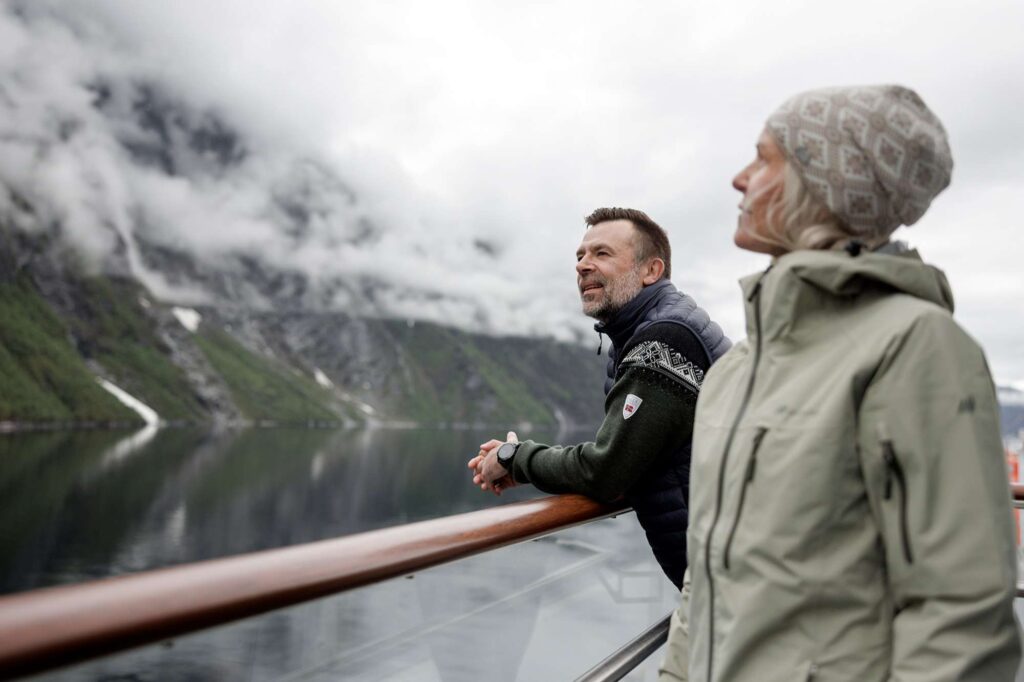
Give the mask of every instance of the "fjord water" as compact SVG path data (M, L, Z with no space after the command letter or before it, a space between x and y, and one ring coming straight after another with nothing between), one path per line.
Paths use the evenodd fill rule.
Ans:
M257 429L213 432L173 428L138 432L76 431L0 434L0 594L323 539L482 508L541 495L530 486L521 486L498 498L472 487L465 464L479 443L497 433L447 429L379 429L363 430ZM674 590L651 559L643 534L630 514L362 589L43 676L47 679L228 680L311 679L516 680L574 677L665 614L676 602ZM521 433L546 442L585 440L589 434ZM654 674L650 665L631 680Z

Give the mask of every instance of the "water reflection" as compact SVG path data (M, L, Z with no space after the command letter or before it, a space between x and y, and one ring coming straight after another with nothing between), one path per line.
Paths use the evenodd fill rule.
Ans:
M538 495L529 485L517 488L498 499L471 486L465 463L480 441L494 434L468 431L267 429L218 433L169 429L143 435L104 433L19 434L0 437L0 492L5 502L0 518L0 589L10 591L303 542L476 509ZM678 597L654 562L633 516L627 515L394 580L179 639L170 646L153 646L43 676L47 680L444 680L525 680L573 678L666 613ZM653 679L654 661L629 679Z
M516 488L498 500L471 487L464 464L481 440L490 435L471 431L429 430L372 430L260 429L219 432L147 428L135 434L108 432L61 432L3 435L0 439L0 497L5 501L0 516L0 593L304 542L465 511L537 495L530 487Z

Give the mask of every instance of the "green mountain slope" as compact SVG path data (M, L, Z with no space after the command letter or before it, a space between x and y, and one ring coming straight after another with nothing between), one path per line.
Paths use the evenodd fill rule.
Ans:
M596 404L600 395L599 366L581 349L547 340L491 337L448 329L427 323L408 324L392 321L384 323L409 368L412 381L400 386L392 408L424 422L512 423L525 420L537 425L555 425L557 420L554 410L560 405L566 410L571 402L583 398L587 403ZM574 376L584 377L576 386L566 385ZM538 363L539 358L558 357L556 362Z
M256 311L238 305L198 307L199 328L185 328L169 303L160 302L137 281L125 277L85 275L76 259L34 255L21 244L0 241L0 421L32 424L138 422L140 418L99 386L97 378L104 377L154 409L165 422L351 423L356 422L514 426L525 422L538 426L592 425L600 421L602 362L586 349L545 339L489 337L429 323L352 317L339 311Z
M335 422L340 416L328 406L333 402L329 393L306 378L267 358L256 355L222 330L206 328L194 338L215 369L228 385L236 403L246 417L255 420L271 420L281 422L300 422L312 420Z
M138 415L124 406L100 386L70 342L68 329L33 288L27 277L19 277L9 282L0 282L0 421L44 421L48 422L110 420L137 421Z
M194 393L181 369L176 366L170 356L170 350L159 337L155 323L141 302L148 293L136 282L120 278L93 277L79 279L73 290L75 304L71 327L83 355L99 363L114 383L154 409L165 421L204 419L204 409Z

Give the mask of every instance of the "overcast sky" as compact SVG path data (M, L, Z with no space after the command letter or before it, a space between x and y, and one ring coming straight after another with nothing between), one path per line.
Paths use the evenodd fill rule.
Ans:
M957 319L983 344L999 382L1024 385L1024 250L1019 217L1024 213L1024 2L1013 0L966 3L929 1L607 2L300 1L271 3L248 0L76 3L72 12L93 31L59 39L77 56L102 53L104 68L143 69L200 104L218 109L271 147L313 151L328 158L360 195L366 211L390 226L395 252L375 252L371 267L413 288L425 279L444 280L448 290L494 302L511 326L543 331L520 317L522 312L551 326L588 324L578 312L573 267L583 216L599 205L641 207L668 229L674 248L674 282L697 298L735 339L744 333L737 278L768 265L765 258L737 251L731 241L739 197L730 179L748 161L766 116L789 95L815 86L895 82L913 87L941 118L949 133L955 161L952 184L917 225L897 232L949 275L957 300ZM435 249L433 270L396 254L407 241ZM478 236L499 248L495 258L477 258L457 245ZM26 59L9 47L0 49L3 59ZM15 30L5 15L5 38Z

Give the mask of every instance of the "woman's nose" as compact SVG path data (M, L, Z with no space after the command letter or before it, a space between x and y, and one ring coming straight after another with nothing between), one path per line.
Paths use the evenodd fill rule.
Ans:
M745 168L735 176L732 181L732 186L737 190L741 192L746 192L748 182L747 175L747 171Z

